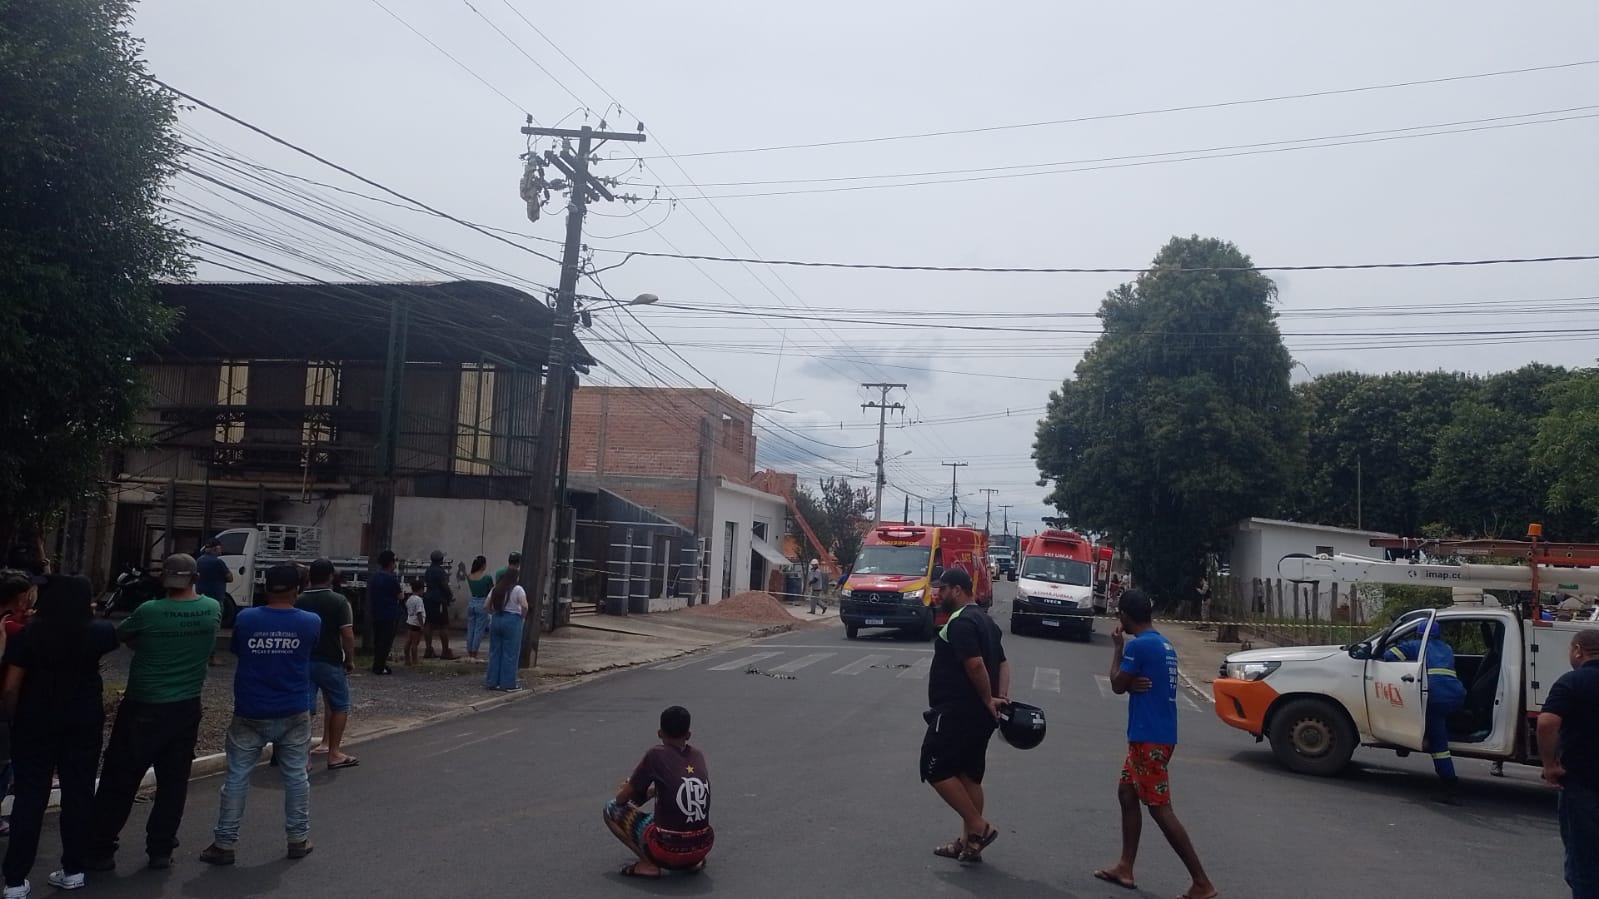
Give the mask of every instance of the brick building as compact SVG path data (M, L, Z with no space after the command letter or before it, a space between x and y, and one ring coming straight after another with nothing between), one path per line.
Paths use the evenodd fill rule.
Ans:
M786 530L786 500L755 482L756 439L753 429L754 408L715 389L584 386L574 392L568 460L569 482L574 489L610 492L682 526L705 543L704 571L712 599L767 586L772 572L790 564L779 549Z

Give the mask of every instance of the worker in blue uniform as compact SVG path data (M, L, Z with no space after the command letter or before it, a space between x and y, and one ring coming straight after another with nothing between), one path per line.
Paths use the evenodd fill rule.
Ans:
M1437 774L1443 782L1444 791L1439 800L1452 804L1459 804L1459 783L1449 748L1447 721L1449 715L1463 706L1467 692L1456 674L1453 648L1442 638L1442 626L1433 619L1425 646L1425 672L1428 687L1425 712L1425 728L1423 738L1423 749L1430 754ZM1416 661L1422 651L1423 644L1419 632L1415 637L1402 641L1387 648L1384 654L1385 661Z

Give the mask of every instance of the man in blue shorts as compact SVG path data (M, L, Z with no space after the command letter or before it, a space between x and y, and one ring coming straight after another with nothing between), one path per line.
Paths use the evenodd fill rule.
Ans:
M347 675L354 670L355 653L352 609L343 594L333 589L334 567L328 559L317 559L310 564L308 573L309 587L296 601L296 607L316 614L321 620L320 636L311 656L311 686L307 708L314 713L318 692L325 698L326 708L323 743L316 752L327 752L329 770L355 767L360 762L356 757L343 753L340 749L351 706Z

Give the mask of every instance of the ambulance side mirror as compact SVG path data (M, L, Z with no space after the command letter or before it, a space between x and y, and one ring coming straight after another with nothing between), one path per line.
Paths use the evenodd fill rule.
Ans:
M931 581L937 581L942 576L944 569L942 566L933 566L931 573Z

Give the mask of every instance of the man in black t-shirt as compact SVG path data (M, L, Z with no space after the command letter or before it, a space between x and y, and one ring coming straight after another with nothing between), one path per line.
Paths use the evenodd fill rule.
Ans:
M1599 895L1599 825L1599 630L1582 630L1573 635L1570 651L1571 671L1559 677L1544 701L1537 723L1538 748L1543 765L1543 779L1560 791L1559 806L1560 831L1566 852L1565 877L1575 899L1596 899Z
M638 856L638 860L621 869L622 876L658 879L664 869L694 873L702 869L715 838L710 823L710 779L704 754L689 744L691 716L682 706L671 706L660 715L659 744L650 748L605 808L604 816L608 829ZM653 813L643 811L642 806L653 799L655 803Z
M938 856L958 859L963 865L981 862L981 851L999 836L984 816L984 796L981 784L986 770L986 752L1000 709L1008 700L1010 669L1003 650L1001 630L973 600L971 577L962 569L950 568L941 574L937 585L941 608L950 618L934 639L934 653L928 681L929 709L923 714L929 725L921 748L920 775L962 819L962 836L933 850Z

